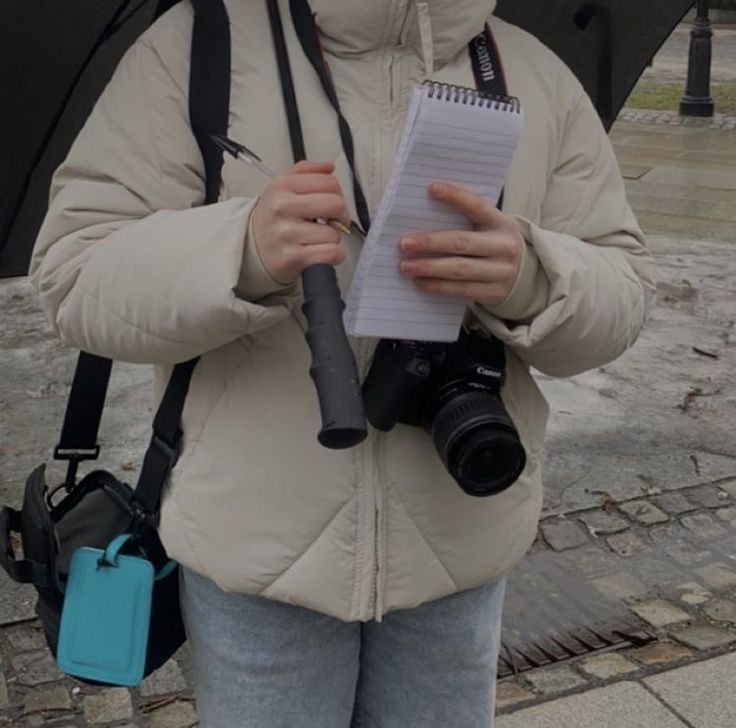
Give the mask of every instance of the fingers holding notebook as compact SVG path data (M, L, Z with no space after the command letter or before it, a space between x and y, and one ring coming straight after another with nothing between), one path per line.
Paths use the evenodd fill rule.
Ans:
M460 186L434 182L429 188L431 196L462 212L475 226L475 230L450 230L413 233L400 239L401 262L400 269L402 275L411 277L419 288L425 291L460 297L490 305L495 305L506 299L512 290L520 269L525 243L520 229L515 219L499 211L490 201Z

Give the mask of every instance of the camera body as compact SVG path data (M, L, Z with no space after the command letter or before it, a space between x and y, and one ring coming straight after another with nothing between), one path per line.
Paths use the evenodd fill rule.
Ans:
M380 340L363 387L363 398L368 419L378 430L389 431L398 423L424 428L431 437L444 464L463 490L470 495L482 497L500 493L517 480L526 463L526 455L515 427L502 402L500 394L505 378L505 354L503 345L498 339L463 328L458 341L450 344L412 341Z

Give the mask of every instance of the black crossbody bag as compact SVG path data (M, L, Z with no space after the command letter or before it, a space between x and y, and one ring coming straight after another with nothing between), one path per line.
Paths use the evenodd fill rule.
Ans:
M135 488L104 469L96 469L76 482L79 463L99 458L97 437L112 367L112 360L80 352L67 406L60 440L54 451L54 459L69 462L65 482L52 488L46 481L45 465L38 466L27 479L21 510L5 506L0 511L0 565L14 581L34 585L38 596L35 607L52 653L56 656L60 622L71 557L80 546L105 549L115 537L123 533L134 534L124 552L144 555L158 573L168 560L157 531L162 490L180 454L181 435L180 420L191 377L199 358L175 365L153 423L153 431ZM230 28L223 0L190 0L195 10L192 39L189 98L190 122L204 159L206 175L206 205L218 201L222 156L210 136L227 132L230 89ZM163 665L184 642L185 634L179 611L178 567L154 584L144 675Z

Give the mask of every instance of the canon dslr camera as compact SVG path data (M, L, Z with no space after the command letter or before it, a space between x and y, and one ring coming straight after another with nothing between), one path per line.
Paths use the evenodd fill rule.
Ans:
M500 391L505 378L505 355L503 344L497 339L464 329L458 341L450 344L409 341L383 340L378 343L371 367L362 387L367 418L378 430L389 431L398 423L421 427L430 435L445 466L464 491L470 495L482 497L497 494L508 488L518 479L526 463L526 455L517 431L500 398Z

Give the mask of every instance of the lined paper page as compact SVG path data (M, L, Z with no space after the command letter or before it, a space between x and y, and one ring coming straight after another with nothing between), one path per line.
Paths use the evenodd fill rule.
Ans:
M431 85L422 85L415 88L393 168L377 214L366 239L346 302L345 325L350 335L432 341L453 341L457 339L466 309L466 300L420 291L412 281L399 273L399 241L402 236L419 231L472 229L472 224L464 215L429 197L428 186L435 181L451 182L472 190L495 204L500 194L520 136L523 118L518 108L475 105L430 95Z

